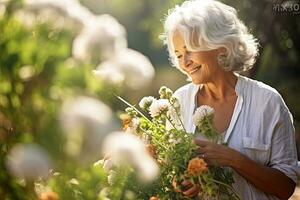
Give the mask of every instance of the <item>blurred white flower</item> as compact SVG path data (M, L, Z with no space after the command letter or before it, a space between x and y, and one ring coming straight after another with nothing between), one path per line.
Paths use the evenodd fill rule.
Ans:
M73 28L76 30L84 25L84 21L89 20L87 19L94 16L88 9L81 5L78 1L74 0L66 0L62 1L56 0L25 0L23 8L15 12L15 16L28 28L32 28L35 24L44 23L51 23L52 28L60 30L64 28Z
M110 170L108 173L107 179L109 184L112 185L113 184L116 177L116 172L114 170Z
M45 9L50 9L54 10L59 13L61 15L77 21L83 24L91 18L93 17L93 14L85 7L80 4L78 0L29 0L25 0L24 3L26 7L26 8L37 11Z
M69 180L69 183L73 185L79 185L79 181L75 178L73 178Z
M60 115L60 119L62 127L66 134L67 140L67 144L65 145L65 149L68 154L75 157L79 159L83 162L91 160L98 156L101 145L105 136L113 130L116 126L112 116L112 112L109 107L100 101L94 98L81 96L73 99L68 100L63 104L62 109Z
M21 10L17 13L18 18L25 24L31 28L36 22L52 22L54 28L65 28L67 24L72 24L71 21L77 25L72 27L75 28L79 27L82 29L79 35L74 39L72 47L72 53L74 58L87 62L104 60L110 58L120 50L127 47L126 32L125 28L114 18L111 16L106 14L97 16L90 12L86 7L82 6L78 0L25 0L24 2L25 8Z
M112 67L110 62L108 62L104 61L101 65L101 67L97 70L93 70L94 75L98 78L102 80L103 82L107 82L112 84L114 85L118 85L123 83L125 79L125 78L124 74L117 68L113 66Z
M123 49L123 50L119 52L112 58L103 63L100 64L94 72L95 74L98 70L102 71L101 70L102 67L107 68L109 67L117 69L119 73L123 74L124 78L124 85L132 89L138 89L142 88L147 85L151 82L155 74L154 68L148 58L142 54L134 50L130 49ZM100 78L104 78L106 77L100 76L98 77ZM111 74L112 77L115 74Z
M149 108L149 112L151 116L152 118L153 116L153 118L158 116L162 114L163 112L167 113L167 112L171 106L168 100L166 99L158 99L160 100L153 101L153 102Z
M0 17L1 17L5 14L6 10L6 8L5 4L0 2Z
M26 66L22 66L19 70L19 77L23 80L25 81L28 80L34 76L35 72L34 67L30 65L24 65Z
M101 159L93 163L93 167L103 166L104 162L104 159Z
M15 10L14 17L16 17L16 19L22 23L25 27L30 29L31 28L36 24L36 15L33 13L25 10L25 9L21 9L16 11Z
M112 57L119 51L127 47L126 32L125 28L114 18L111 16L106 14L104 15L96 16L88 20L80 34L73 40L72 53L74 58L81 60L85 62L105 60Z
M205 116L209 116L213 114L214 113L214 109L211 107L207 105L203 105L199 107L198 107L195 112L193 116L192 115L192 120L194 125L198 125L203 119Z
M108 158L109 159L105 159L103 164L103 168L106 172L110 171L113 167L113 163L112 159Z
M154 179L158 174L158 167L156 163L152 157L148 153L144 143L137 137L132 134L128 134L123 132L114 132L109 135L105 140L103 147L103 151L102 152L112 160L114 164L124 163L128 163L132 165L137 172L141 180L146 181L150 181Z
M39 196L40 196L44 193L50 192L51 191L51 187L47 185L45 185L41 182L35 181L34 184L34 190L38 197Z
M42 148L37 145L33 144L16 144L10 151L7 157L6 163L9 170L14 176L28 180L34 180L40 177L44 177L48 175L51 167L51 163L50 159L47 154Z
M99 198L102 200L111 200L107 197L109 194L109 188L108 187L104 187L103 190L102 188L98 195L98 199Z
M139 107L144 110L148 110L152 103L156 100L158 100L152 96L146 96L148 97L143 97L139 103Z

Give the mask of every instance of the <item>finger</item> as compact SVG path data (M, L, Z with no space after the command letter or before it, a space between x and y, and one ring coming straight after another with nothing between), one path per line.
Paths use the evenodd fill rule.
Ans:
M198 194L200 190L199 187L200 186L194 185L193 187L183 192L183 193L185 196L192 197Z
M190 181L186 180L184 180L181 184L182 186L187 187L192 187L193 185Z

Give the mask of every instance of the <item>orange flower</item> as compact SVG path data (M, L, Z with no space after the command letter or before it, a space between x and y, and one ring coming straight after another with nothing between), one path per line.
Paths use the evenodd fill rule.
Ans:
M199 158L194 158L190 160L188 166L188 174L192 176L197 176L208 170L207 165L207 164L203 159Z
M159 200L159 198L154 196L153 196L148 200Z
M58 194L52 191L48 191L50 192L45 192L41 194L39 200L59 200L59 198Z
M127 131L125 130L129 127L132 120L132 118L127 114L121 114L120 117L122 121L122 126L124 131Z

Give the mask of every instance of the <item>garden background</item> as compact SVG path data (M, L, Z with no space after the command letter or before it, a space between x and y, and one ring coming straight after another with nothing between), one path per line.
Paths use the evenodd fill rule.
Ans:
M51 161L51 165L61 170L62 174L48 181L40 180L41 190L45 190L45 184L50 186L63 199L106 199L100 195L101 184L107 184L103 170L93 168L90 163L99 159L101 141L93 143L94 137L100 138L98 131L94 136L81 136L81 147L78 147L78 139L71 138L62 132L71 131L74 121L63 120L77 114L68 112L69 105L65 100L84 96L100 102L93 102L99 107L103 104L109 108L108 115L113 115L108 119L91 119L95 122L103 123L109 121L111 127L93 127L105 131L118 130L122 126L118 116L125 106L115 95L119 95L135 105L144 96L150 95L158 96L157 92L160 86L165 85L174 90L186 83L186 77L177 70L170 66L166 49L158 37L163 30L162 20L169 9L183 0L80 0L81 5L90 10L72 13L62 6L54 12L42 6L32 6L29 1L11 0L0 0L0 157L0 199L35 199L40 198L36 183L30 178L24 182L20 177L15 178L20 169L11 170L8 157L13 158L11 151L18 144L23 148L34 144L42 148ZM300 155L300 64L300 16L299 1L253 0L236 1L232 0L221 1L236 8L240 17L258 39L260 44L260 55L253 69L244 75L262 81L277 89L284 99L294 118L298 155ZM101 37L113 42L93 40L85 40L84 30L89 21L89 11L96 15L110 14L113 18L103 18L104 30L111 25L111 33L105 34L90 27L87 32L95 38ZM113 60L113 52L119 48L128 48L136 50L127 52L134 62L140 64L135 71L126 68L119 71L99 70L103 68L108 68L109 64L132 66L136 65L123 60L118 63L104 62ZM116 189L117 198L124 193L120 188L124 188L125 180L121 180ZM86 46L85 52L74 50L76 37L78 47ZM134 194L124 192L127 199L134 199ZM30 5L29 11L22 12L23 8ZM64 5L73 5L66 3L74 1L66 0ZM77 16L79 12L87 16ZM71 16L72 20L65 20ZM66 143L70 148L66 150Z

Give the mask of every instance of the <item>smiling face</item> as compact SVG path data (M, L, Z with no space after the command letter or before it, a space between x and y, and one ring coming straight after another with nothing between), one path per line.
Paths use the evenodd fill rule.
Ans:
M221 51L221 49L212 50L204 51L192 52L187 49L186 45L182 36L179 31L175 31L174 34L173 39L174 51L178 60L181 69L182 69L191 77L193 84L204 84L212 81L215 74L217 73L224 72L222 68L218 66L217 57Z

